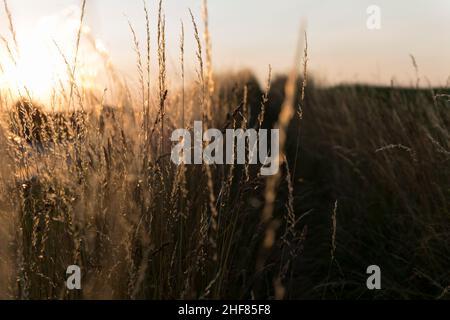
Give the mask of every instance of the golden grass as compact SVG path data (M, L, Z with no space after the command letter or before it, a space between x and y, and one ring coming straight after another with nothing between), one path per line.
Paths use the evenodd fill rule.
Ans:
M308 44L305 32L305 49L287 78L273 78L271 66L263 91L250 74L222 77L214 73L207 1L203 2L203 36L193 13L189 10L196 47L197 83L185 83L185 26L181 21L180 50L181 89L171 88L167 76L166 28L163 1L159 0L156 55L158 63L156 89L152 88L150 21L145 0L143 6L146 33L145 48L141 46L135 27L129 21L138 79L137 97L120 79L106 54L103 59L119 92L115 106L106 105L104 95L100 97L78 86L75 80L78 57L69 62L61 51L70 79L69 93L55 87L54 103L59 111L47 111L27 97L15 101L1 97L1 119L0 146L5 152L1 155L0 183L0 298L37 299L186 299L251 298L284 299L308 297L360 297L365 294L357 283L365 284L365 264L384 257L387 288L381 297L448 297L449 204L448 200L449 120L448 103L424 92L403 93L400 89L387 92L353 87L324 89L315 87L308 75ZM258 165L176 166L168 160L170 131L180 126L187 127L195 119L203 119L206 129L214 125L220 128L280 128L279 174L267 178L260 176ZM82 291L70 292L64 286L66 267L78 264L83 270ZM74 51L78 51L87 1L83 1L79 28ZM4 0L11 35L15 34L11 14ZM13 58L16 54L7 39L1 38ZM411 280L397 280L403 271ZM414 264L404 263L412 258Z

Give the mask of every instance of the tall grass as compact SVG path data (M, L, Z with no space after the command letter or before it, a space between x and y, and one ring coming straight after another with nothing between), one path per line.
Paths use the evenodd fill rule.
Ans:
M321 88L314 85L307 72L308 52L306 47L288 78L272 76L271 67L263 91L251 73L217 75L213 70L207 3L203 3L203 38L194 14L190 12L192 35L196 43L197 83L185 83L185 26L181 24L180 51L181 89L171 87L168 82L164 4L159 1L156 56L158 63L156 90L151 85L151 23L145 2L143 10L147 35L145 47L141 46L135 27L130 22L131 42L136 54L137 96L120 81L108 58L104 56L119 94L115 106L105 105L105 99L76 86L75 78L77 58L72 62L65 59L73 92L78 100L76 109L71 97L59 100L64 105L53 112L24 96L16 101L1 96L1 119L0 146L2 150L0 172L0 297L12 299L171 299L264 298L268 299L317 298L448 298L450 245L449 162L450 147L448 102L441 97L449 92L416 89L351 87ZM280 173L268 179L260 175L258 165L175 166L168 160L170 132L182 125L188 127L195 120L204 120L205 128L280 128L281 134ZM384 291L372 293L365 289L365 269L372 264L381 264ZM83 275L81 291L68 291L65 285L66 267L79 264ZM79 45L80 32L74 48Z

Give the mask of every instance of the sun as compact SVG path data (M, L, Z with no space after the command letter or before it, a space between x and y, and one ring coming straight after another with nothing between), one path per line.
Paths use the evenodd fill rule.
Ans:
M45 103L55 94L61 93L70 82L70 71L73 66L75 54L76 39L80 25L79 19L81 10L73 5L62 12L39 18L34 28L24 29L17 28L17 47L12 41L6 44L10 50L3 50L0 54L0 89L7 90L14 98L27 97ZM77 67L75 80L80 87L93 83L92 78L98 74L98 58L94 50L82 43L78 52ZM82 33L89 33L90 29L86 25L82 29Z

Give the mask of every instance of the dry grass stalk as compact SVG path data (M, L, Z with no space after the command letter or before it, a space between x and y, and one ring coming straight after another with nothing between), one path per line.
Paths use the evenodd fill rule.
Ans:
M215 84L214 83L213 69L212 58L212 47L210 34L209 29L208 2L207 0L203 0L203 4L202 6L203 10L202 14L204 25L204 36L206 56L206 85L208 93L207 95L206 106L207 117L209 124L212 120L212 96L213 98Z
M265 90L263 95L262 98L260 106L260 111L258 115L258 128L262 128L263 123L265 115L267 102L268 102L268 98L271 86L272 68L270 64L269 66L268 75Z
M83 0L82 2L80 19L79 20L79 25L75 46L75 50L74 59L71 72L71 76L73 80L70 87L69 102L69 107L70 109L71 105L73 97L73 92L75 83L76 75L76 71L78 63L78 57L81 38L85 14L86 4L86 0Z
M337 216L338 202L336 199L334 206L331 219L332 221L332 227L331 246L331 260L333 261L335 260L336 244L336 240L337 220Z
M202 112L203 130L206 131L210 123L210 112L211 100L210 93L207 86L209 75L205 78L202 48L201 42L197 25L193 14L191 10L189 10L194 30L194 34L197 45L197 57L199 68L197 71L199 81L201 101L200 103ZM217 251L218 219L218 213L216 205L216 198L214 190L213 174L210 166L206 164L203 166L207 179L209 206L211 213L211 234L209 238L209 241L212 247L213 252L212 257L213 261L217 261L218 258ZM207 69L208 73L213 71ZM207 20L207 17L203 17Z
M10 10L8 4L7 0L3 0L4 5L4 9L6 13L8 21L8 24L9 30L13 40L16 52L19 54L19 47L17 39L17 36L13 21L12 15Z
M279 184L281 176L281 169L278 173L267 178L265 192L265 203L262 211L261 222L265 229L265 233L262 246L257 263L256 268L257 271L261 271L264 267L265 261L275 242L276 236L276 231L279 225L279 222L273 219L273 212ZM281 168L285 158L285 145L287 137L287 133L288 127L295 114L295 103L296 85L298 77L298 72L295 67L291 71L285 86L285 97L278 119L276 126L279 131L279 155L273 160L278 167Z
M167 96L166 69L166 50L165 27L165 16L162 11L163 10L162 6L163 2L160 0L159 2L158 17L158 33L157 37L158 41L158 54L159 76L159 110L161 122L161 128L160 151L160 156L165 155L164 148L164 137L165 133L164 130L165 108Z
M383 296L403 291L405 296L425 296L420 291L428 281L432 289L427 297L448 298L448 205L447 195L448 131L447 94L435 92L441 99L429 99L429 95L418 93L416 100L411 102L397 92L382 92L382 99L350 88L318 89L308 83L307 72L308 59L307 44L303 54L303 80L299 95L298 64L287 81L284 98L278 81L271 82L271 67L255 127L269 127L276 120L281 133L280 174L264 181L253 166L174 166L161 155L165 134L177 124L185 125L194 118L194 106L205 121L210 119L208 106L218 105L233 108L244 99L244 104L225 118L225 110L213 110L213 122L227 123L227 128L248 128L253 115L248 114L261 94L253 95L252 84L244 88L245 79L232 89L222 89L223 78L213 79L210 39L206 3L203 8L204 34L202 41L192 13L197 59L198 84L185 87L184 27L181 23L180 50L182 89L167 96L165 18L160 0L158 19L159 100L153 128L148 121L150 102L150 18L144 2L147 37L146 57L141 56L137 34L130 24L140 77L136 93L124 84L110 106L105 105L105 95L93 93L75 81L75 65L61 51L70 81L55 88L46 111L30 100L32 93L26 88L20 88L18 107L11 91L0 94L0 144L3 133L8 137L0 171L0 286L0 296L34 299L111 298L115 299L242 298L296 298L300 287L309 281L309 270L325 279L306 290L313 297L361 296L358 290L335 290L333 286L347 280L340 268L348 275L355 270L353 260L366 262L370 260L351 233L341 232L339 241L350 246L340 252L337 264L337 201L331 216L331 227L323 222L330 218L330 209L323 197L346 200L339 204L340 226L344 231L356 227L379 247L369 254L393 254L387 247L401 259L386 262L393 276L410 276L407 291L396 281L385 280L393 289L379 293ZM287 130L293 118L301 118L306 100L308 120L302 123L305 158L301 168L308 172L313 168L319 173L300 182L290 162L294 152ZM301 263L302 273L298 273L297 256L302 253L307 229L300 230L300 220L312 225L313 237L329 241L330 250L312 249ZM83 268L83 291L78 295L68 292L64 285L64 268L75 262ZM69 102L68 83L86 114L59 110ZM414 252L420 273L409 274L411 267L398 262L409 258L405 252ZM374 229L354 222L355 218L389 222ZM310 220L302 220L297 211L310 206L317 216ZM399 152L382 152L393 149L411 152L421 161L412 161ZM150 126L149 142L154 131L157 146L143 146ZM2 42L12 59L18 53L3 37ZM146 147L155 161L143 161L142 151ZM405 240L399 250L397 239L405 225ZM122 121L127 115L142 122L142 126ZM273 116L274 109L281 106L281 114ZM95 39L87 35L89 41L95 45ZM415 231L409 236L411 222Z

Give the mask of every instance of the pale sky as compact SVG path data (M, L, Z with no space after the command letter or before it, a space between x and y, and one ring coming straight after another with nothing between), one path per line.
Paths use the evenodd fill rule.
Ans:
M269 63L276 73L285 72L292 64L301 23L306 22L309 42L310 73L326 83L353 82L389 83L392 77L405 84L414 82L415 75L409 55L413 53L419 66L420 75L427 78L435 85L445 85L450 73L450 1L444 0L301 0L209 0L210 26L213 48L213 62L216 70L238 70L242 68L253 69L260 79L264 78ZM113 63L126 74L134 73L135 59L130 32L126 21L128 16L138 33L143 48L145 41L145 21L141 0L88 0L86 22L95 38L102 42L112 58ZM186 60L191 62L191 75L193 71L195 46L188 8L192 9L201 26L201 0L165 0L169 65L173 78L178 67L180 19L184 21L186 32ZM9 0L18 33L25 36L46 16L60 16L68 7L81 4L79 0ZM381 9L381 30L367 30L366 23L368 17L366 10L369 5L378 5ZM153 59L155 60L157 0L148 0L151 15L153 43ZM0 31L2 35L8 32L3 9L1 13Z

